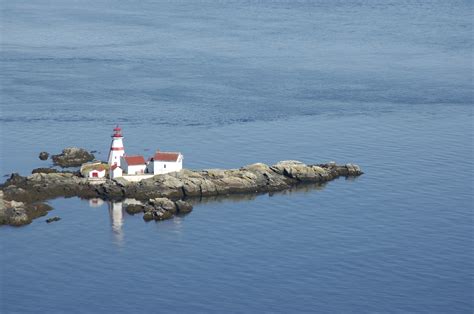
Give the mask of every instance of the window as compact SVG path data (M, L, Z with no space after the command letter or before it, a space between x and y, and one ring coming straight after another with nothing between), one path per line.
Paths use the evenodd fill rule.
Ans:
M164 168L166 168L166 164L164 164Z

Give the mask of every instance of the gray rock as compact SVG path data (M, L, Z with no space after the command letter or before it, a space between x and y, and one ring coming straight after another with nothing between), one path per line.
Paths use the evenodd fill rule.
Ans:
M62 153L57 155L52 155L53 162L57 165L63 167L74 167L81 166L83 163L92 161L95 158L93 154L84 149L75 147L70 147L63 149Z

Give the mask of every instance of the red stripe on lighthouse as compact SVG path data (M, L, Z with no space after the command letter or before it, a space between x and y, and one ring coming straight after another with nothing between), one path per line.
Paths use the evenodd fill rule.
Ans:
M124 150L124 148L122 147L111 147L111 150L114 151Z

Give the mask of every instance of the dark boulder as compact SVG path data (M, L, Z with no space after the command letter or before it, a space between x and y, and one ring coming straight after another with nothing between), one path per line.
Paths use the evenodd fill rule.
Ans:
M75 167L80 166L84 163L94 160L95 156L91 153L84 149L75 147L64 148L61 154L55 155L52 156L53 162L57 165L63 167Z
M40 160L47 160L49 157L49 153L47 152L42 151L44 152L40 152L39 157Z
M46 223L49 223L47 224L61 220L61 218L57 216L53 216L55 217L48 218L46 221Z

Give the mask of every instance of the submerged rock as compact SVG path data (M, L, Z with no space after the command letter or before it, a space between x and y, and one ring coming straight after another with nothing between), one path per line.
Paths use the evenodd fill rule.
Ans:
M63 167L74 167L81 166L83 163L91 161L95 158L93 154L84 149L75 147L64 148L61 154L56 155L52 155L53 162L57 165Z
M49 153L47 152L42 151L44 152L40 152L39 157L40 160L47 160L49 157Z
M61 218L57 216L53 216L55 217L49 218L48 219L47 218L46 223L50 224L49 223L55 222L61 220Z

